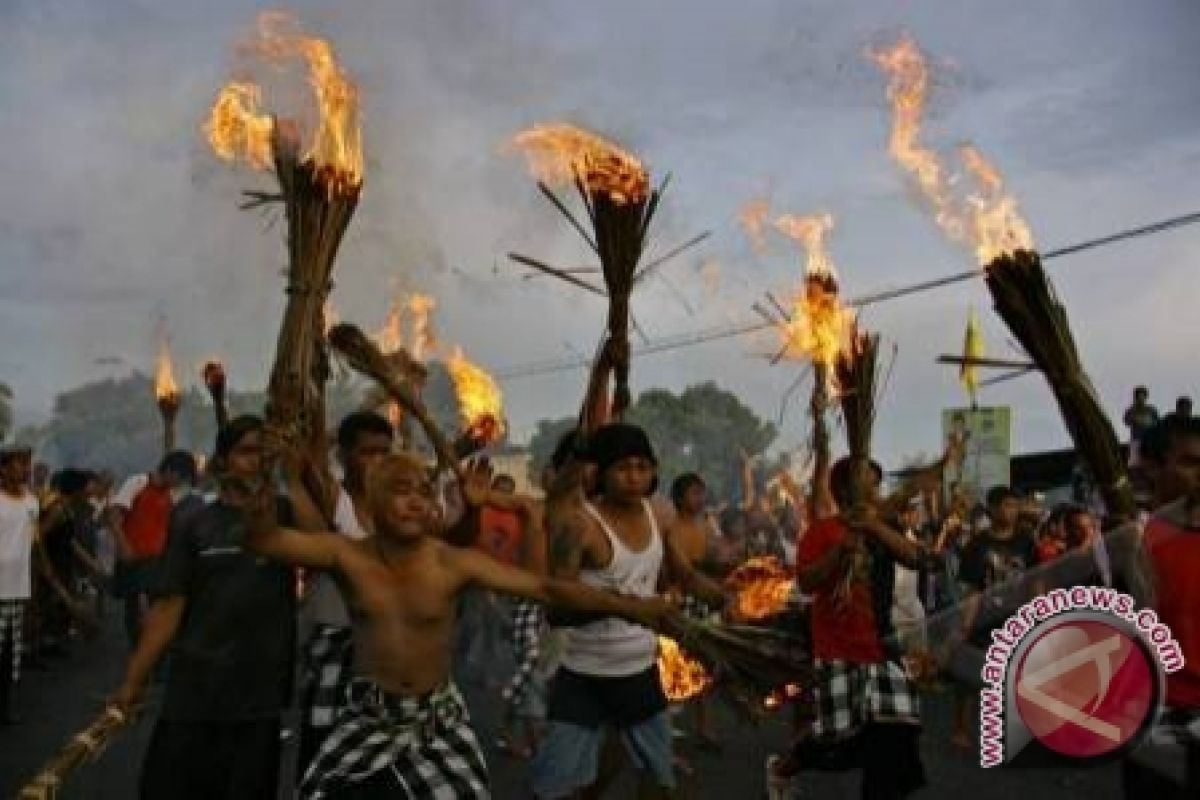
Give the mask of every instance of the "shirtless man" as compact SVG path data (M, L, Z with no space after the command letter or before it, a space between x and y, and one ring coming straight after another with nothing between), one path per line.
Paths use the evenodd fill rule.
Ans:
M354 630L355 673L333 731L325 740L299 787L300 798L444 798L489 797L487 770L463 700L449 677L457 597L469 584L571 608L623 616L655 625L670 609L663 601L622 597L575 582L541 577L500 563L474 549L453 547L439 538L440 519L433 486L425 466L410 454L386 455L369 473L366 489L375 532L360 541L333 534L305 534L279 527L272 518L270 503L258 503L251 524L250 546L270 558L333 573L349 607ZM481 469L471 471L462 492L469 509L476 510L489 500L490 473Z
M715 532L706 512L707 500L707 488L702 478L696 473L687 473L676 478L671 487L671 498L675 513L675 519L670 531L671 537L680 554L693 569L702 570L711 553ZM703 749L719 749L709 712L709 702L707 694L702 694L689 704L694 713L695 732ZM683 597L683 607L684 613L699 619L707 618L713 613L708 604L690 592Z
M663 796L674 789L672 737L656 663L657 641L651 629L616 618L572 620L580 625L569 630L560 666L549 691L549 731L532 763L532 788L539 798L600 797L611 775L599 767L600 753L606 727L617 732L641 774L640 796ZM594 468L598 495L594 503L585 497L582 480L567 500L551 504L553 512L547 515L551 575L626 594L652 598L664 577L718 609L725 605L725 594L719 586L695 571L671 536L669 514L661 513L649 500L657 484L655 455L644 432L635 426L617 423L600 427L590 438L586 453Z

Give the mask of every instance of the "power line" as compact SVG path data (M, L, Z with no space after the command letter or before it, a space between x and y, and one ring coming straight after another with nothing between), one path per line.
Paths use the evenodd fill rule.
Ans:
M666 336L634 349L634 355L641 356L664 352L731 338L735 338L769 329L773 323L756 320L738 324L715 327ZM1046 261L1136 238L1153 235L1200 222L1200 212L1194 212L1077 243L1041 253L1041 260ZM848 305L860 308L977 278L984 273L983 267L969 270L905 286L869 294L850 300ZM586 368L592 364L588 358L558 358L518 365L497 372L497 378L509 380Z

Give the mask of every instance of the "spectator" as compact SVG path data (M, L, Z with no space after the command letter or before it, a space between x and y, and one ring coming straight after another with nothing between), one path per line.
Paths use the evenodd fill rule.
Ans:
M1134 390L1132 403L1126 410L1124 416L1124 422L1130 431L1130 464L1137 464L1138 460L1137 456L1141 441L1145 432L1158 423L1160 418L1158 410L1148 402L1149 393L1146 387L1140 385Z
M166 545L168 528L173 508L184 503L191 509L203 502L191 494L196 475L195 457L185 451L171 451L163 459L155 472L132 476L125 482L109 506L108 523L116 544L118 561L114 569L114 593L125 601L125 626L131 648L136 645L145 611L148 606L157 563Z

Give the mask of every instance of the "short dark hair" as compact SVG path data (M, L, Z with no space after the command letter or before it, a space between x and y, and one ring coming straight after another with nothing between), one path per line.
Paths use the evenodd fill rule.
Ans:
M266 425L260 416L247 414L236 417L219 431L216 439L215 456L219 459L227 458L232 450L244 437L253 432L262 431Z
M1191 409L1193 405L1192 397L1188 396L1179 396L1176 401L1176 409L1177 411L1184 408Z
M847 510L853 499L853 489L852 484L854 463L857 458L850 456L846 456L836 461L830 471L830 489L835 501L843 510ZM870 460L870 467L877 481L882 482L883 478L883 469L878 462Z
M556 470L562 469L570 460L585 460L581 433L577 427L573 427L564 433L557 442L550 459L550 466Z
M31 458L32 454L31 448L22 446L11 445L0 449L0 466L6 466L15 461Z
M392 439L394 431L388 420L378 413L370 411L356 411L345 416L338 427L337 436L337 445L344 453L354 448L361 434L379 434Z
M681 507L688 491L694 486L698 485L702 487L706 486L704 481L696 472L688 472L679 476L673 481L670 491L672 502L677 509Z
M54 476L52 480L52 486L63 495L74 496L85 490L88 482L88 473L82 470L71 468L65 468Z
M196 460L190 452L182 450L175 450L166 454L158 465L158 473L163 474L171 474L176 476L181 480L187 483L193 483L196 477L197 469Z
M1136 386L1133 392L1134 396L1140 395L1144 395L1148 396L1149 394L1147 387L1143 386Z
M989 509L993 509L997 508L1009 499L1019 500L1020 498L1017 492L1007 485L997 485L990 488L986 495L986 504Z

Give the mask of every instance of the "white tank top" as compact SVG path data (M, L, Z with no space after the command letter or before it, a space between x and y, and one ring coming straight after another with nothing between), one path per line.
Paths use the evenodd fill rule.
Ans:
M312 584L307 600L311 615L311 621L315 624L342 627L350 627L350 619L342 595L331 575L324 572L317 572L312 575ZM335 508L334 523L336 532L355 540L366 538L367 532L359 522L351 496L340 486Z
M644 671L656 661L657 639L651 630L614 617L610 617L582 626L568 629L561 665L580 674L607 677L624 677ZM603 569L581 570L579 579L587 585L637 597L650 597L656 593L664 550L656 519L649 502L643 501L651 532L650 541L642 551L634 552L620 539L595 507L585 503L586 510L597 522L609 540L613 558Z

